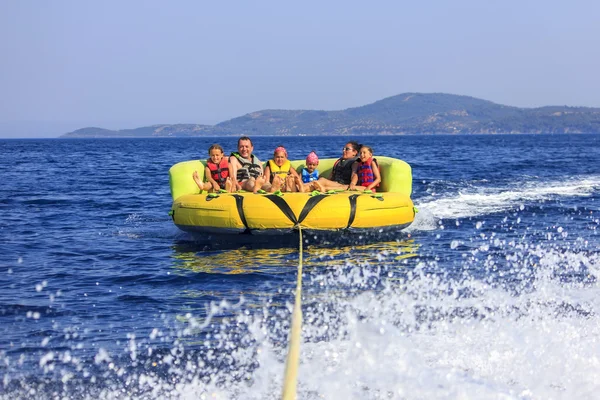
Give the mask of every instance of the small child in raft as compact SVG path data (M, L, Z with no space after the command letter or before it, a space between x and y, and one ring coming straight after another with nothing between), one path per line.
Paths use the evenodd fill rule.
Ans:
M313 191L315 190L319 191L323 191L323 189L317 181L319 177L319 172L317 169L319 162L318 156L315 151L311 151L306 158L305 162L305 166L301 172L303 185L302 186L303 192Z
M269 181L263 187L262 189L272 193L277 191L288 192L296 192L301 191L302 183L298 174L295 169L291 166L286 149L282 146L278 146L275 150L272 159L268 161L264 171L264 175Z
M373 156L373 151L371 147L363 145L360 148L359 159L352 164L352 171L351 182L347 190L356 190L357 184L361 190L370 190L374 192L381 182L381 176L377 161Z
M208 151L209 157L206 161L205 171L204 175L208 182L202 182L197 171L193 172L192 176L199 189L211 192L218 192L222 190L229 192L231 192L233 183L229 175L229 164L226 156L224 158L224 149L218 144L214 144L209 147Z

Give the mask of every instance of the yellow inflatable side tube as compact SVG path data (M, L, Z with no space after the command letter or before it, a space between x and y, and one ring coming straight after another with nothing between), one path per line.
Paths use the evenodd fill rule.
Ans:
M382 175L381 191L376 194L353 191L344 191L330 194L286 193L280 196L272 194L234 193L211 194L201 193L192 178L192 174L195 170L203 177L204 165L201 161L188 161L177 164L170 169L170 182L173 199L172 214L174 222L181 230L211 233L240 233L244 232L265 233L277 233L291 230L299 225L306 229L321 230L337 230L350 228L363 229L393 227L403 228L414 220L414 208L410 196L412 188L412 176L410 166L403 161L385 157L377 157ZM335 159L320 160L319 169L325 171L322 176L329 176ZM300 171L304 165L302 161L293 161L292 165Z
M409 164L401 160L388 157L376 157L382 178L382 182L378 191L383 192L400 192L410 196L412 189L412 172ZM205 160L194 160L177 163L169 169L170 187L173 201L184 194L196 194L200 192L192 177L193 172L197 171L201 179L207 181L204 177L205 166L206 166ZM321 176L329 178L334 164L337 159L320 159L318 169ZM290 161L299 174L305 166L304 160Z

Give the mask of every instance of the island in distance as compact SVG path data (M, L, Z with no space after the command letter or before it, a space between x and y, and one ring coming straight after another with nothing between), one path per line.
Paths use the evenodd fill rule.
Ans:
M185 124L167 124L120 130L111 130L93 127L82 128L65 134L60 137L149 137L254 136L342 135L346 136L422 134L474 134L559 133L600 133L600 108L557 106L548 106L536 108L523 108L501 105L488 101L467 96L437 93L405 93L383 99L371 104L339 111L295 110L264 110L254 112L213 125Z

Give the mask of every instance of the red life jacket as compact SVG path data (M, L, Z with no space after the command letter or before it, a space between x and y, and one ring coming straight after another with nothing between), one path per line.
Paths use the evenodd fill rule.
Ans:
M211 172L211 176L219 185L223 190L225 187L226 178L229 177L228 162L227 158L223 157L218 165L212 162L211 158L207 160L207 166Z
M372 164L374 161L377 166L377 161L371 157L367 161L363 162L359 160L358 163L357 173L358 177L358 185L366 187L373 182L375 179L372 167ZM375 186L375 187L379 187L379 184Z

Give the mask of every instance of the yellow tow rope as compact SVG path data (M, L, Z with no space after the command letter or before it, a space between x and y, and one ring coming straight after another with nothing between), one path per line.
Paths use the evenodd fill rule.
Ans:
M292 320L289 341L289 349L287 359L283 386L282 399L287 400L296 400L297 375L299 363L299 358L302 318L301 303L302 281L303 243L301 227L298 225L299 237L299 262L297 276L297 285L296 290L295 303L292 315Z

